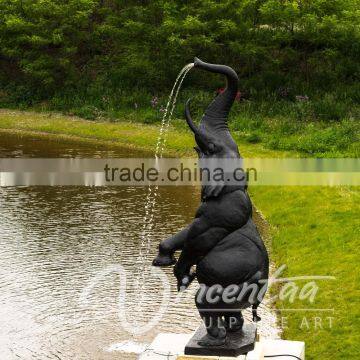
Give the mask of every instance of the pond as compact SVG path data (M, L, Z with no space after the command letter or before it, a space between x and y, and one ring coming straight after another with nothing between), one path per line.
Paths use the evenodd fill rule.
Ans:
M119 294L122 284L117 270L119 266L126 271L126 313L129 322L147 323L161 308L163 287L157 274L150 274L142 288L144 294L139 298L137 292L139 284L133 280L139 279L138 262L147 191L147 187L0 187L0 339L1 359L136 359L138 353L160 332L192 332L200 322L192 297L197 285L193 283L181 300L177 299L176 285L170 268L164 269L170 288L167 306L160 321L151 330L133 335L124 329L119 311ZM178 231L191 221L199 203L200 190L195 187L159 186L152 228L148 229L146 235L151 241L150 252L143 255L142 261L149 265L161 240ZM141 157L143 153L126 150L107 150L93 146L58 142L0 134L0 158L21 157L38 157L42 158L67 157ZM264 305L261 310L260 332L266 337L275 337L279 334L274 323L275 318L272 311Z

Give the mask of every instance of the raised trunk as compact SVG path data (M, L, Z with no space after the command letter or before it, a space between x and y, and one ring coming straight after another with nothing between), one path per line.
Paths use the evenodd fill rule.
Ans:
M200 125L201 131L217 132L223 130L227 130L227 120L229 112L237 94L238 88L238 77L235 71L230 67L223 65L212 64L206 63L195 57L194 66L205 70L211 72L226 75L227 82L225 90L212 101L206 110L202 118Z

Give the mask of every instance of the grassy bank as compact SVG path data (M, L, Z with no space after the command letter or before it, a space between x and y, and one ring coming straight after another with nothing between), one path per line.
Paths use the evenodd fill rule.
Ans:
M320 275L335 276L334 280L317 280L319 288L313 303L306 299L300 300L298 294L304 282L295 282L299 288L293 303L288 299L276 302L280 318L284 316L284 336L289 339L306 341L307 359L355 359L359 352L359 312L357 304L357 288L359 283L358 258L360 223L358 215L360 210L359 188L337 187L269 187L253 186L250 190L254 202L271 225L272 245L272 260L279 266L285 263L287 267L280 277L289 277L307 275ZM60 138L105 144L109 146L130 146L153 151L159 127L130 122L108 123L92 122L58 115L0 111L0 127L3 131L22 134L41 134L56 139ZM167 155L192 155L193 140L189 131L184 131L181 122L170 128ZM300 153L269 150L262 142L254 143L249 142L238 132L234 132L243 156L262 156L266 157L287 156L299 156ZM306 308L311 311L287 311ZM336 150L334 156L345 155ZM314 310L322 309L327 311Z
M73 140L91 143L92 141L101 142L105 145L135 148L147 151L154 151L159 131L159 125L143 124L139 122L135 122L125 118L126 121L120 121L113 123L107 121L101 122L97 122L86 120L72 116L65 116L54 113L42 113L18 111L6 110L0 110L0 131L16 132L24 134L35 132L56 139L60 137L63 140ZM175 124L169 129L165 155L170 156L179 155L183 155L187 156L194 155L193 147L194 143L193 137L189 130L183 127L183 121L175 120ZM249 144L243 139L239 133L235 133L235 138L242 146L242 154L246 157L267 157L270 153L260 144ZM270 154L281 157L285 155L297 156L294 152L289 152L274 151Z
M230 125L237 138L245 143L258 144L269 150L296 151L306 156L360 156L360 107L346 95L329 93L301 95L287 93L282 95L274 94L264 94L260 99L244 97L234 103L229 120ZM24 103L24 108L39 111L59 111L64 114L78 116L85 119L101 121L107 119L113 122L117 122L121 119L128 122L158 125L161 121L162 115L167 102L167 96L155 95L140 91L128 94L122 92L106 94L94 93L90 91L84 93L62 94L47 101L31 104ZM195 118L199 119L203 111L214 97L214 92L197 90L183 89L179 96L175 113L176 118L183 119L183 105L188 98L192 98L192 112ZM175 122L177 128L181 129L185 127L184 120ZM19 105L16 101L13 105L18 109ZM0 106L7 104L0 101Z
M300 292L310 280L295 280L296 289L289 285L289 292L295 291L296 295L293 302L290 294L282 301L278 301L279 317L283 324L285 338L306 342L307 359L355 359L359 353L359 330L358 286L360 279L358 268L360 242L359 238L360 228L359 214L360 210L360 195L359 188L339 187L251 187L252 199L271 225L272 243L272 254L277 266L286 265L286 271L279 277L312 276L335 276L333 280L316 280L319 289L313 302L298 299ZM307 311L295 311L306 307Z

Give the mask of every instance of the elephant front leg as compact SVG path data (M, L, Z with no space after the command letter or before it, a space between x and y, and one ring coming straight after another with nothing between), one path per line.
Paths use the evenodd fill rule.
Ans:
M175 266L174 269L174 274L177 280L177 287L178 291L181 291L187 288L195 277L195 273L191 272L191 270L192 266L196 263L196 259L192 257L191 258L185 249L183 249L178 261Z
M189 226L184 229L178 233L161 242L159 246L159 251L157 257L153 261L153 266L159 266L163 267L166 266L170 266L176 263L176 260L174 255L176 250L181 250L183 247L189 231Z
M191 246L197 243L198 236L205 233L209 226L206 219L200 218L195 218L193 222L188 226L185 239L182 245L182 251L178 260L174 268L174 274L178 281L178 288L181 284L182 280L185 275L189 275L191 267L196 264L197 258L202 255L201 247L197 247Z

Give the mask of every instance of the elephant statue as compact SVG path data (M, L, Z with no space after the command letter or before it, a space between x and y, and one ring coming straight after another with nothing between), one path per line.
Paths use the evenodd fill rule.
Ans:
M247 184L203 184L201 191L201 203L191 224L181 231L160 243L158 256L153 261L153 266L167 266L174 265L174 274L178 283L178 289L185 287L196 277L200 285L195 301L200 315L206 325L206 334L197 342L200 346L215 347L224 345L228 333L241 331L244 323L242 312L245 308L252 307L254 321L260 320L255 311L265 295L269 270L269 261L267 251L252 218L252 204L247 191ZM227 121L229 112L238 92L238 76L232 68L227 66L207 63L195 57L194 68L224 75L227 81L225 90L216 96L206 110L198 127L191 118L189 99L185 107L185 117L188 125L195 137L197 154L201 160L215 159L219 162L229 159L241 159L237 145L230 133ZM232 293L231 301L225 301L225 295ZM177 261L174 254L181 249L181 253ZM196 265L196 271L191 270ZM251 288L251 293L246 290Z

